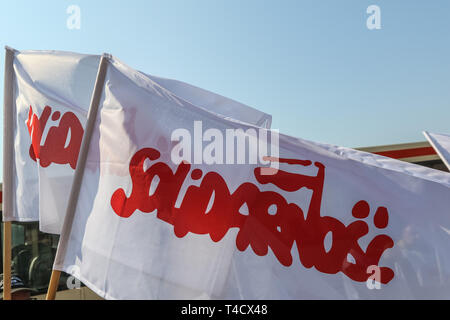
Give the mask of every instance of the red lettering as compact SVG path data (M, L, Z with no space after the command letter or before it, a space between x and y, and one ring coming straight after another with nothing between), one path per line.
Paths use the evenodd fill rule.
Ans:
M51 163L62 164L68 164L75 170L84 131L82 126L79 120L73 112L66 112L59 121L59 125L50 127L47 136L43 145L41 146L42 136L52 111L50 105L45 107L40 117L33 113L31 105L27 122L28 130L32 141L29 153L31 158L35 161L40 160L39 162L42 167L48 167ZM53 121L59 120L60 116L60 111L55 111L52 116ZM70 133L70 139L67 146L65 145Z
M130 161L129 169L132 182L132 192L128 198L123 189L116 190L111 197L111 206L115 213L121 217L128 218L137 210L147 213L157 210L157 217L173 226L175 235L180 238L191 232L197 234L208 234L213 241L220 241L232 227L239 229L236 239L236 246L242 252L250 246L255 254L263 256L271 249L281 264L289 267L293 261L291 251L295 241L302 265L307 268L315 268L321 272L331 274L342 272L354 281L366 281L368 277L366 272L368 266L377 265L384 251L395 245L388 235L377 235L370 243L365 252L358 244L359 239L368 234L369 228L367 223L361 220L368 217L370 208L366 201L360 201L353 206L352 213L357 220L347 226L334 217L321 215L321 207L325 168L323 164L305 160L272 158L269 160L292 165L308 166L313 165L318 169L316 176L309 176L278 170L272 175L261 175L261 168L255 169L254 175L259 184L272 184L285 192L295 192L303 188L311 189L313 193L306 217L300 207L293 203L288 203L281 194L271 191L261 191L256 184L245 182L231 194L224 179L217 172L209 172L205 174L199 169L192 170L191 177L194 181L202 179L199 186L192 185L188 187L179 208L175 207L181 188L192 167L187 163L181 163L174 173L166 163L156 162L160 157L159 151L151 148L146 148L137 152ZM380 206L374 216L374 225L381 230L388 225L388 210ZM385 284L392 280L394 273L390 268L381 267L381 282ZM324 243L325 237L331 232L333 241L330 248L326 250ZM159 179L159 183L153 194L149 194L151 184L156 175ZM245 204L248 208L248 215L241 214L239 210ZM144 164L147 159L154 163L144 171ZM347 259L348 253L353 256L356 263L350 263Z

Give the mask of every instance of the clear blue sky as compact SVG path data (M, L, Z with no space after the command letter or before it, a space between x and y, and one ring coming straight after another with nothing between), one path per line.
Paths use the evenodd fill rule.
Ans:
M111 53L135 68L151 74L182 80L237 100L273 115L273 127L284 133L312 140L353 147L423 141L422 130L450 133L450 0L340 0L297 0L289 1L237 0L203 0L115 1L109 0L31 1L15 0L2 2L0 6L0 39L2 47L8 45L20 50L29 49L52 49L99 54L103 52ZM81 30L70 30L66 27L67 7L73 3L81 8ZM367 7L374 4L381 8L381 30L371 30L366 27ZM1 49L0 84L3 89L4 50Z

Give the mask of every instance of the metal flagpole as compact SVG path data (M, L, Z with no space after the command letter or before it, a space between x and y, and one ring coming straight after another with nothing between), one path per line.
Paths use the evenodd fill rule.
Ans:
M13 123L14 119L13 106L13 63L15 50L5 46L5 63L4 86L4 104L3 109L4 115L3 148L3 184L2 188L3 206L3 218L5 217L5 213L11 213L13 200L12 197L13 178L12 165L14 148L13 133ZM3 300L11 300L11 221L3 221L4 230L3 235Z
M46 300L54 300L55 298L61 272L54 267L61 265L64 260L68 241L69 239L81 185L91 138L94 127L96 121L97 113L104 86L108 62L110 58L110 54L103 54L100 61L96 80L91 100L85 132L83 138L73 182L71 192L61 233L48 290Z

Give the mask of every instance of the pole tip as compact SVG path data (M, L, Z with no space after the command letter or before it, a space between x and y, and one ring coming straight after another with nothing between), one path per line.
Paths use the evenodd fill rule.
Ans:
M6 45L5 46L5 50L15 52L17 52L17 50L13 48Z

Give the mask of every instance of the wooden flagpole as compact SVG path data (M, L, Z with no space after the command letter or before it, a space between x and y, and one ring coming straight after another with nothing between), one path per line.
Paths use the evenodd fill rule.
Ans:
M58 270L52 270L52 272L51 276L47 293L46 298L46 300L55 300L57 290L59 282L61 272Z
M12 183L13 179L12 164L12 157L14 149L13 124L14 119L13 114L13 63L15 50L5 46L5 62L4 85L4 103L3 107L4 117L3 121L4 126L3 130L3 176L2 195L3 225L4 229L3 238L3 300L11 300L11 221L5 221L5 213L11 214L12 210Z
M3 223L4 230L3 235L3 300L11 300L11 220Z
M80 150L69 200L59 241L51 277L47 294L46 300L54 300L56 295L60 275L60 271L56 269L63 264L69 239L80 190L90 142L96 121L97 113L103 91L107 68L108 62L110 58L110 54L103 54L99 64L98 71L88 114L88 119Z

